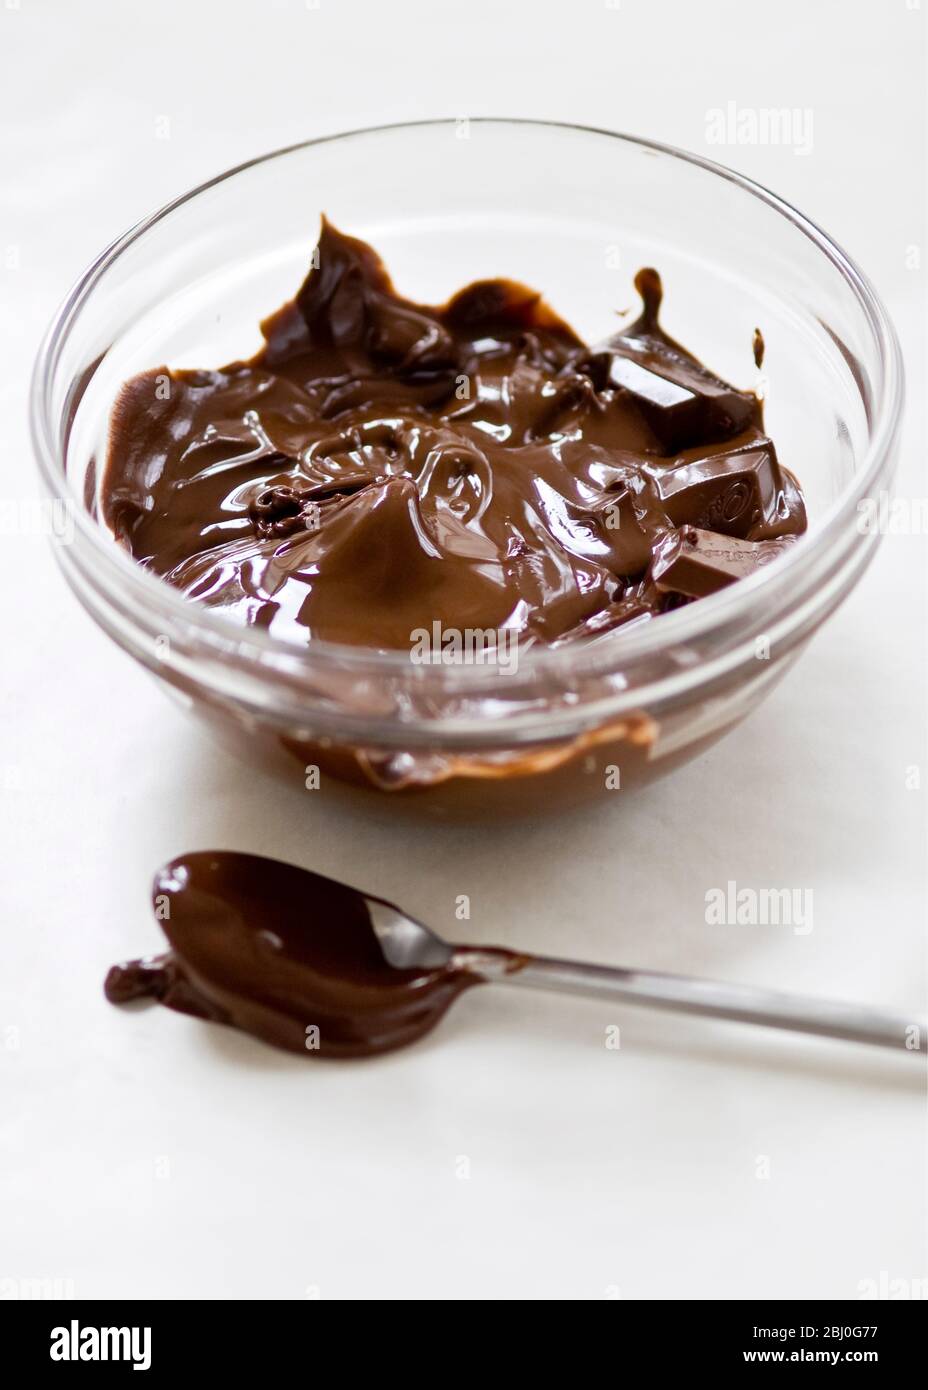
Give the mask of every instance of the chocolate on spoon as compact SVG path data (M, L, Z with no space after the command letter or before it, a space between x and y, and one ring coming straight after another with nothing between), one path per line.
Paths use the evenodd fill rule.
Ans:
M558 960L499 949L450 944L392 904L315 873L270 859L236 852L206 851L178 857L156 873L152 901L171 948L164 954L113 966L105 981L106 996L115 1004L149 996L178 1011L233 1026L289 1051L335 1057L371 1055L409 1044L431 1030L462 991L481 983L507 983L608 998L918 1052L924 1050L925 1022L884 1011L704 980Z

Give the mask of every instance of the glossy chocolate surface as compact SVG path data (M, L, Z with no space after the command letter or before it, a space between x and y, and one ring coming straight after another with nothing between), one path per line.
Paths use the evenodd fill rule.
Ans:
M351 1057L387 1051L415 1041L435 1025L459 993L482 980L479 975L458 966L451 956L442 963L399 968L389 963L371 915L376 908L389 906L323 876L272 859L233 852L207 851L182 856L165 866L154 879L152 904L170 945L167 953L114 966L106 977L105 993L113 1004L148 997L178 1011L238 1028L282 1048L308 1056ZM510 960L509 952L491 953Z
M535 292L510 280L478 281L437 309L400 298L373 249L324 224L313 267L295 299L264 322L265 348L253 359L213 371L154 369L127 383L114 409L102 493L103 517L135 558L197 602L226 609L245 623L303 642L318 638L376 648L408 649L416 629L514 629L523 642L549 645L643 621L698 597L691 582L674 587L674 566L653 569L683 528L691 527L778 551L780 539L805 530L803 498L763 429L759 400L714 376L658 326L662 288L655 270L642 270L635 281L644 306L638 319L601 346L587 347Z

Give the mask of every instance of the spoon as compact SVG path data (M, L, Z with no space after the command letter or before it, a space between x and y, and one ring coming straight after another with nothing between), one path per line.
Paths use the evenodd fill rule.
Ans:
M451 944L391 903L312 872L271 859L236 852L207 851L180 856L161 868L155 876L151 901L171 947L167 952L112 967L104 989L114 1004L149 996L178 1011L231 1025L288 1050L332 1056L370 1055L408 1044L432 1029L459 993L478 984L491 983L577 994L870 1044L918 1054L924 1048L925 1021L869 1007L651 971L604 966L490 948Z

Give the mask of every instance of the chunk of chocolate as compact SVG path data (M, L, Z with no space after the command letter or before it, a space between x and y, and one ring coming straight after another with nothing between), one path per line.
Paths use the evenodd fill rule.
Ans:
M705 597L753 573L776 558L792 542L784 541L750 542L693 527L688 527L667 536L656 546L651 574L653 583L662 592L681 594L692 599Z
M655 485L658 504L675 526L689 523L705 530L717 531L725 535L759 539L753 533L766 524L775 522L783 492L783 481L773 445L769 440L752 438L748 443L726 450L717 450L700 457L687 453L667 465L649 465L648 472Z
M754 394L738 390L712 373L661 329L657 320L663 293L659 275L651 268L639 272L635 280L644 302L644 312L628 329L614 336L603 349L590 351L580 369L587 371L600 391L611 389L630 397L661 445L662 452L669 453L703 443L719 443L752 427L760 428L762 410Z

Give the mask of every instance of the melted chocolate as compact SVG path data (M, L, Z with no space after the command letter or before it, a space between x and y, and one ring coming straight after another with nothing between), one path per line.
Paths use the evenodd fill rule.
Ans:
M762 369L765 353L765 342L760 328L755 328L753 336L753 354L755 365L758 369Z
M371 915L380 908L392 913L391 905L314 873L267 858L231 852L208 851L179 857L160 870L152 886L153 906L171 947L168 953L114 966L107 975L104 992L113 1004L148 997L178 1011L239 1028L277 1046L309 1056L359 1056L390 1050L413 1042L431 1029L461 992L482 980L449 951L438 963L401 968L390 964ZM517 968L520 958L500 950L480 954L504 959L506 968Z
M640 318L600 347L588 348L536 293L508 279L474 283L437 309L400 298L373 249L324 225L311 272L294 300L264 322L265 347L253 360L206 371L155 369L126 384L114 409L101 501L106 521L135 558L197 602L224 609L249 624L304 641L314 637L378 648L409 648L414 630L514 628L525 641L549 644L647 620L697 596L672 584L672 567L655 584L654 563L678 529L693 526L764 547L805 530L803 499L764 431L759 400L714 376L658 326L662 284L655 270L642 270L635 281L644 305Z

